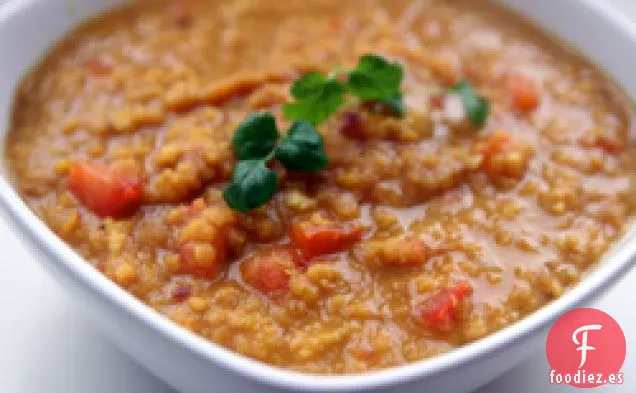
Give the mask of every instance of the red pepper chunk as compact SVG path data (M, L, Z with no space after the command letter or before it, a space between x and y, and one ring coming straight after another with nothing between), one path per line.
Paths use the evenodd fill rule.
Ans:
M535 83L531 79L521 76L510 77L508 82L512 97L514 107L521 112L528 113L537 109L540 103L539 91Z
M86 61L84 65L87 71L91 76L100 77L106 76L112 73L113 67L105 63L99 58L93 58Z
M300 262L300 256L297 250L288 246L279 246L276 247L258 250L244 260L241 265L241 273L244 281L261 292L269 294L276 293L280 293L287 290L290 278L290 273Z
M482 147L483 158L482 169L490 176L494 178L522 178L526 172L534 152L533 148L529 145L523 142L516 140L507 133L500 131L494 131L486 139Z
M142 198L142 187L141 178L138 172L130 168L118 167L108 167L104 165L81 162L76 162L70 167L68 180L70 190L85 207L100 216L122 216L133 212L140 205Z
M433 330L440 332L446 332L451 330L456 319L458 311L463 301L472 294L473 288L468 282L462 282L454 286L445 288L434 294L419 304L416 317L423 324Z
M342 122L340 128L340 132L346 136L350 138L363 140L368 137L365 133L361 117L358 113L352 112L345 112L343 115Z
M319 256L339 252L345 250L362 239L364 233L362 228L356 225L348 227L340 226L334 223L319 224L315 224L311 222L301 222L292 226L291 235L292 240L300 249L304 257L308 259Z
M614 136L599 134L595 135L586 135L579 140L582 146L590 148L599 148L606 152L610 154L616 154L621 152L625 147L624 143L616 137Z
M496 154L505 153L513 146L513 140L511 136L501 131L496 131L491 134L487 138L483 152L485 156L486 160L488 160Z

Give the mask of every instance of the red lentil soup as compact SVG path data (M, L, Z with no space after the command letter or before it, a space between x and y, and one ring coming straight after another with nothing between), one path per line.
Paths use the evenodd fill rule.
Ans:
M517 17L485 1L355 0L182 1L136 2L93 19L69 34L25 77L18 90L5 154L15 183L26 203L62 238L98 270L167 318L222 346L273 365L311 373L339 374L381 369L435 356L508 326L565 293L625 230L635 205L630 183L635 170L631 101L593 66ZM272 168L280 178L277 192L264 206L242 214L227 207L222 195L237 162L232 149L232 134L251 111L271 111L282 126L291 123L281 114L293 81L310 70L327 73L334 67L350 68L367 52L399 62L404 68L405 117L387 116L353 100L319 127L330 166L312 174L290 171L275 163ZM447 92L464 77L490 103L491 112L484 127L471 126L458 96Z

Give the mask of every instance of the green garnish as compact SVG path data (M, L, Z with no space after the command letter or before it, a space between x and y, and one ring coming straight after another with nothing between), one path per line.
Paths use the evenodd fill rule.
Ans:
M283 104L283 112L286 117L291 120L304 120L313 125L321 124L340 108L344 103L344 95L346 91L346 86L337 80L333 76L325 77L316 72L310 72L294 82L291 92L296 101L292 103Z
M287 169L297 171L318 171L327 167L328 163L328 159L324 150L323 141L321 137L312 125L304 121L297 121L292 126L285 137L276 150L275 156Z
M400 93L400 88L403 77L403 67L397 62L392 63L379 56L373 55L364 55L360 59L355 69L350 72L348 85L350 91L360 99L364 101L385 100L397 97Z
M267 166L274 158L287 169L292 171L315 172L326 168L329 162L325 152L322 138L314 127L325 121L344 105L347 94L353 95L363 102L376 104L396 116L403 116L406 110L400 88L403 78L403 67L398 63L389 61L377 55L364 55L360 59L356 67L348 72L346 81L340 81L339 76L344 73L338 68L327 76L314 72L307 73L292 84L291 92L294 102L285 104L283 110L284 117L295 121L282 139L273 114L268 112L252 113L238 127L232 140L233 150L239 162L234 171L230 184L223 194L225 200L229 207L240 212L245 212L259 207L266 203L276 192L279 182L278 175Z
M284 104L283 111L288 120L304 120L315 126L321 124L344 105L346 92L365 102L375 102L385 105L394 115L401 116L406 112L400 87L403 79L403 68L398 62L390 62L379 56L369 54L361 57L355 68L348 73L348 80L344 82L337 79L341 71L336 70L326 77L317 72L310 72L294 82L291 92L296 102Z
M229 186L223 193L224 198L229 207L240 212L246 212L263 205L273 196L277 189L279 180L278 175L266 165L275 158L286 168L295 171L311 172L324 169L329 163L325 153L322 139L314 127L306 121L296 121L290 128L280 144L276 146L280 136L274 117L271 113L266 112L250 114L246 120L240 124L233 138L233 149L237 158L242 160L237 164Z
M377 101L377 103L384 106L392 113L397 116L404 116L406 112L406 107L404 102L402 93L398 93L389 98Z
M482 127L486 122L490 112L490 104L488 100L478 95L477 94L470 83L466 79L462 79L458 84L449 89L450 93L459 95L462 100L465 113L471 124L477 127Z
M276 173L267 167L265 159L255 159L242 161L238 163L233 174L230 186L223 193L224 198L229 207L240 212L245 212L261 206L269 200L276 191L278 184L278 177Z
M235 133L232 140L233 149L236 155L239 160L244 160L264 158L273 150L280 135L279 134L274 116L270 113L266 112L252 113L240 124Z

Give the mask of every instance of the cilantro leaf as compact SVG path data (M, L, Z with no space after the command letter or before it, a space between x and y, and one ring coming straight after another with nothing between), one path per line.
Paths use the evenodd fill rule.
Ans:
M395 95L385 99L377 100L378 104L387 109L387 112L395 116L402 117L406 112L406 107L403 98L403 94L399 93Z
M316 71L312 71L305 74L294 82L291 88L291 93L293 97L297 99L301 99L309 97L313 95L320 90L327 79L323 75Z
M251 113L238 127L233 137L232 142L233 147L236 157L241 160L264 158L273 150L279 137L279 134L274 116L268 112Z
M325 152L322 137L311 124L303 121L297 121L292 126L283 140L276 150L275 156L287 169L297 171L317 171L326 168L328 164L328 159Z
M368 54L361 57L355 69L349 73L349 88L352 93L362 100L386 100L400 94L400 88L403 78L403 69L402 65L396 62L390 62L380 56Z
M283 111L286 117L291 120L303 120L315 126L322 123L340 108L344 103L343 97L346 92L346 86L332 77L327 78L316 72L310 72L299 79L294 83L291 90L292 94L296 101L292 103L288 103L283 106Z
M258 159L256 160L247 160L239 162L233 174L230 185L223 193L223 197L229 207L240 212L245 212L263 205L273 196L278 186L278 178L277 174L266 166L265 160Z
M477 94L470 83L465 79L464 79L448 90L450 93L459 95L462 99L465 113L471 124L477 127L483 126L486 122L490 112L490 104L488 100L478 95Z

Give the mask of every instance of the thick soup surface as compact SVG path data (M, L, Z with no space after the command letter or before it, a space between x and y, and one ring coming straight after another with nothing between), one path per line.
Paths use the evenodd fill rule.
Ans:
M635 205L631 179L636 170L632 103L589 63L550 41L523 21L483 1L332 0L236 1L175 0L138 3L103 15L68 35L25 79L18 90L6 155L16 185L29 206L61 237L104 274L166 317L214 342L270 364L311 373L354 373L394 366L434 356L499 330L556 298L577 282L625 230ZM326 74L336 67L349 68L370 52L403 64L406 116L394 117L353 100L318 128L330 163L326 169L309 174L290 171L275 162L272 167L280 179L277 193L262 207L243 214L228 208L222 196L237 162L232 149L232 135L251 112L271 110L283 130L291 123L281 114L293 81L310 70ZM463 78L490 102L491 114L482 128L470 124L460 97L448 91Z

